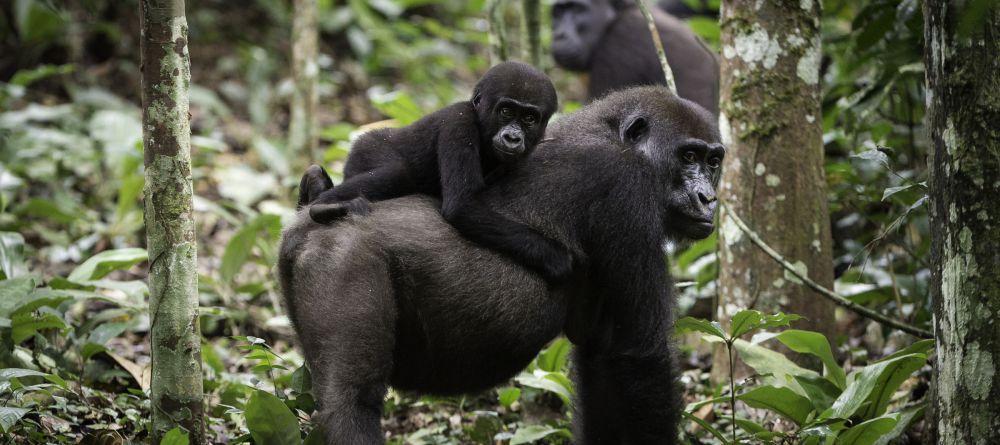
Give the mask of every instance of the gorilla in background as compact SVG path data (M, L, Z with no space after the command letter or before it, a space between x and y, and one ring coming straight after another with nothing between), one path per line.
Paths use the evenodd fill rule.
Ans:
M629 0L556 0L552 10L552 53L558 65L569 70L589 73L588 100L599 98L608 92L632 86L665 84L663 71L645 21L637 6ZM683 22L656 8L651 8L680 96L693 101L717 115L719 91L719 66L715 55Z
M411 196L374 203L369 215L352 215L326 226L311 221L305 209L283 235L278 265L283 295L313 378L313 388L319 408L315 417L330 444L382 444L380 417L387 384L404 391L438 394L476 393L505 382L526 366L542 347L563 331L575 345L573 368L577 391L574 416L577 444L675 444L680 410L670 343L673 298L661 248L665 239L701 239L711 234L716 204L715 188L724 151L713 115L691 102L680 99L661 87L643 87L615 93L553 123L545 141L525 162L482 192L482 200L499 212L567 245L579 261L568 283L556 288L507 257L466 240L440 216L438 201L427 196Z

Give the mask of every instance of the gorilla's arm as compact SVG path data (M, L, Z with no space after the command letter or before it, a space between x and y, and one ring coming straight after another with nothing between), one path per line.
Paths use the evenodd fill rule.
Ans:
M441 213L443 217L465 237L479 244L502 253L537 272L548 280L558 282L566 279L572 270L572 254L559 243L544 236L529 226L503 216L477 197L485 187L481 164L478 134L463 130L468 125L449 125L449 130L442 132L440 151L438 158L441 179L442 201Z
M676 436L680 405L669 343L670 305L668 291L670 284L659 249L648 246L634 246L642 255L622 257L594 265L592 283L601 283L592 296L599 300L600 322L591 331L592 337L579 343L574 352L574 377L577 387L577 412L574 417L576 439L582 444L613 443L638 444L671 443Z

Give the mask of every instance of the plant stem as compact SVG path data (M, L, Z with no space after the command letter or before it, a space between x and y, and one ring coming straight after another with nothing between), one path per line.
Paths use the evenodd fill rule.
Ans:
M731 416L733 441L733 445L737 444L736 419L735 413L736 409L735 405L736 401L735 386L735 369L733 349L733 343L727 340L726 344L729 356L730 391L731 393Z

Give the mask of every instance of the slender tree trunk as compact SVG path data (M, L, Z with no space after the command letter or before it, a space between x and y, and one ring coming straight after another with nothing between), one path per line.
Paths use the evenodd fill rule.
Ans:
M542 13L540 0L522 0L522 21L523 35L522 46L522 58L529 63L539 69L543 69L543 61L541 43L541 15Z
M151 392L153 417L151 442L158 443L166 431L178 426L188 431L192 444L205 444L196 262L196 242L192 209L192 191L188 97L190 70L184 0L140 0L141 31L142 86L145 180L144 194L146 227L150 262L149 272L152 370Z
M936 444L1000 444L1000 276L1000 172L1000 7L993 5L971 17L965 17L967 1L926 0L924 5L925 27L925 58L929 107L928 121L933 145L930 178L930 217L932 240L933 276L931 289L937 346L933 380L934 414L928 425L936 429Z
M819 73L821 1L804 0L787 7L787 2L727 0L722 5L721 19L722 42L720 131L728 149L718 196L765 241L814 281L829 288L833 280L831 241L823 161ZM755 309L770 313L781 311L799 314L808 319L796 323L796 327L817 331L833 338L833 304L810 290L753 244L724 209L720 213L719 257L720 265L718 317L725 326L731 316L743 309ZM728 359L724 353L717 353L712 376L721 377L728 371Z
M503 0L487 0L485 4L489 26L489 37L491 60L491 64L494 65L508 60L509 54L509 48L506 33L504 15Z
M292 52L293 76L295 86L291 102L289 132L289 153L295 157L302 170L308 165L320 161L316 116L318 101L317 82L319 69L317 64L318 44L318 13L317 0L293 0Z

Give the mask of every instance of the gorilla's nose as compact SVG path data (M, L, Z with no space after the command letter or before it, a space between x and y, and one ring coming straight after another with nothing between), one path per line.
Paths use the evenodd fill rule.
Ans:
M698 191L698 199L702 205L707 205L712 203L717 200L716 193L709 191L708 192L702 191Z
M521 136L514 133L506 133L503 135L503 139L506 145L511 146L515 146L521 144L522 140Z

